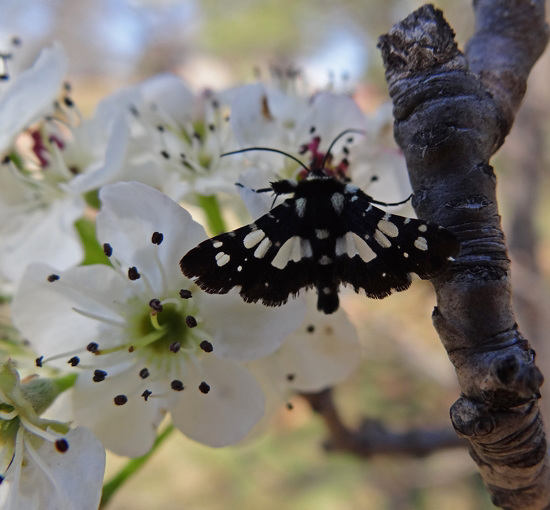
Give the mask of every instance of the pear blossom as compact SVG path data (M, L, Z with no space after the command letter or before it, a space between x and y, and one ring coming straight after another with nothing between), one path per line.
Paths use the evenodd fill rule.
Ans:
M393 120L389 105L384 105L372 116L366 117L351 96L326 92L320 92L307 99L286 94L281 91L260 84L240 88L231 105L231 125L242 148L260 147L278 150L300 160L309 168L324 164L325 170L339 178L351 181L378 200L390 202L401 201L409 195L411 189L404 159L388 136ZM271 181L283 178L300 178L304 171L292 158L266 151L248 151L244 156L250 167L245 178L261 183L258 187L263 188ZM252 178L247 175L260 173ZM327 157L329 146L331 154Z
M128 134L120 112L102 110L93 119L84 119L70 95L70 87L66 84L61 88L58 82L57 96L62 91L62 101L54 101L54 97L49 97L51 113L39 119L20 134L0 167L0 234L3 240L0 250L0 281L16 283L29 263L34 261L49 263L60 269L66 269L81 262L84 255L82 243L74 222L84 217L87 207L86 198L104 184L120 173L126 157ZM6 116L12 111L6 104ZM9 285L3 285L9 291Z
M292 409L291 398L298 393L317 392L343 382L351 376L361 361L362 351L357 332L342 306L335 313L328 315L318 312L314 292L307 295L307 313L300 327L286 338L282 346L271 355L246 363L249 369L261 383L266 397L266 413L260 424L254 429L256 433L265 426L282 402L286 402L288 408Z
M14 73L11 64L15 57L13 53L17 49L18 43L7 51L2 51L1 57L4 70L0 86L0 153L5 153L22 130L52 111L54 102L57 97L66 73L67 65L67 58L61 46L56 44L44 49L30 68Z
M95 510L99 503L105 465L105 450L90 430L84 427L70 428L67 424L56 421L43 419L39 415L62 390L55 380L35 378L25 381L20 380L13 361L8 360L0 368L0 442L1 448L0 509L5 510L71 510L75 508Z
M181 274L178 262L187 251L206 238L203 228L193 221L189 213L161 193L139 182L110 184L100 191L102 206L97 218L97 234L112 265L85 266L59 271L43 264L32 264L25 273L13 303L14 323L41 356L36 363L79 371L72 400L76 423L88 426L108 448L119 454L134 456L145 454L153 444L156 429L165 413L169 413L175 426L192 439L211 446L224 446L241 440L264 413L264 399L261 386L241 362L268 355L278 349L286 337L300 325L304 316L304 303L297 299L280 308L268 308L258 304L245 304L237 294L218 296L205 294Z
M229 124L229 101L236 92L230 90L218 92L209 90L197 95L177 76L165 73L157 75L135 86L119 91L102 103L98 109L122 112L129 136L126 140L127 148L124 165L120 165L121 173L111 175L110 181L136 180L156 188L177 201L196 202L196 194L207 196L218 192L235 193L235 183L242 168L236 159L220 160L220 154L239 148Z

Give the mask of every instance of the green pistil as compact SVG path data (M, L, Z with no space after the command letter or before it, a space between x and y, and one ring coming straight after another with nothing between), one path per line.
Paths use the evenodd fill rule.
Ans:
M195 342L194 339L195 335L192 331L186 324L185 319L187 314L181 305L175 306L169 303L164 303L162 311L151 311L148 313L140 316L133 331L129 335L128 343L125 347L134 350L142 348L146 348L150 354L157 355L165 355L171 353L170 347L174 342L178 342L183 350L194 349ZM101 354L117 351L121 349L120 347L109 349L100 349Z

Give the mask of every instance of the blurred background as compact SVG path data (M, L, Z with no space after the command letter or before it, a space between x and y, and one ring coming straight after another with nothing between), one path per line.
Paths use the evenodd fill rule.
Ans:
M388 99L380 56L376 46L377 38L424 2L413 0L224 0L0 0L0 43L17 35L25 46L24 58L32 61L42 46L56 39L64 45L70 60L69 77L77 105L88 116L103 97L123 86L134 84L156 73L170 71L183 77L196 91L206 87L216 89L253 81L273 67L300 69L313 90L332 84L336 90L353 90L360 105L368 112ZM214 450L194 443L175 433L111 501L109 510L153 508L201 510L254 509L314 510L395 509L480 510L493 508L465 448L443 450L424 458L376 456L367 460L340 453L326 453L321 446L326 435L323 423L298 396L292 410L282 409L265 435L243 446ZM382 301L369 301L346 294L343 304L359 331L366 355L359 372L348 382L335 389L335 398L347 425L356 425L365 417L382 419L390 428L401 431L414 427L429 429L449 427L449 408L459 395L453 369L431 325L430 316L435 300L430 284L417 281L409 291ZM548 83L549 66L547 53L535 67L523 109L506 144L493 161L499 177L500 208L511 251L516 310L522 331L538 352L538 363L543 372L549 367L550 352L544 341L548 327L548 277L550 273L549 225L550 201L544 201L548 186L548 153L546 149L549 104ZM454 28L461 49L474 31L472 7L467 0L434 1ZM124 465L125 459L109 456L107 478Z

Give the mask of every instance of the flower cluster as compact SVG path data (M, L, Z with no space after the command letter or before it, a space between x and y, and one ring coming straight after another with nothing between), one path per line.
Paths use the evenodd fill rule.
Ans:
M380 140L391 117L383 109L378 118L365 116L351 97L324 91L313 94L296 93L296 87L262 83L194 94L176 75L160 75L103 99L92 118L84 118L71 96L71 87L64 82L67 60L59 45L44 50L31 68L7 76L0 91L0 184L0 289L10 304L12 323L36 356L35 376L28 383L20 382L16 369L27 362L11 341L0 350L6 357L0 371L0 435L3 459L0 498L1 508L76 508L73 498L85 487L87 506L97 507L104 467L104 448L133 458L151 451L162 419L168 414L174 426L192 440L217 448L242 441L295 393L317 391L345 380L359 362L360 350L355 330L343 310L329 317L316 312L314 300L304 294L277 308L243 302L237 292L220 295L207 294L180 273L179 259L209 235L182 205L203 221L211 234L227 230L227 226L267 212L273 198L253 192L279 177L303 178L303 168L324 162L327 172L361 187L377 187L382 200L400 199L409 195L401 156ZM40 415L63 393L64 419L47 420ZM223 154L251 147L272 148L289 155L260 150L229 156ZM334 139L347 129L355 134L339 141L327 152Z

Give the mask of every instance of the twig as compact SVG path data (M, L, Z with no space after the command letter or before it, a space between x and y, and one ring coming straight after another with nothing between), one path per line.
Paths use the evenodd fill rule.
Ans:
M360 457L367 458L377 455L424 456L444 448L467 447L466 441L457 437L455 433L450 427L439 429L411 429L400 432L390 430L381 420L366 419L356 430L349 429L342 421L332 398L332 393L330 388L317 393L307 393L302 395L316 412L323 418L330 436L324 445L329 451L344 451Z

